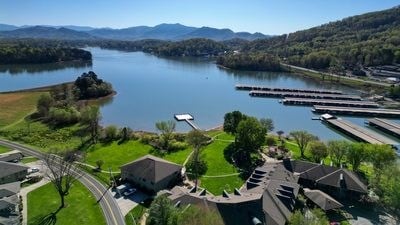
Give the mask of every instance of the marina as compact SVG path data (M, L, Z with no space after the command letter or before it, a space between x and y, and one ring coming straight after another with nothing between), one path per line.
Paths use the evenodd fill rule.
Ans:
M251 91L250 90L249 95L253 97L277 97L281 98L285 97L302 98L326 99L345 100L349 100L360 101L362 100L360 96L354 95L331 94L326 94L308 93L296 92L276 91Z
M237 90L243 90L250 91L254 90L267 91L274 91L293 92L311 93L330 94L342 94L342 91L338 90L318 89L304 89L284 88L270 87L264 86L246 85L242 85L240 84L235 86Z
M367 122L369 125L374 127L390 135L400 138L400 124L394 122L389 120L378 118L375 118L367 120Z
M283 104L292 105L306 105L310 106L315 105L338 106L354 107L371 108L378 108L379 104L369 101L354 101L334 100L324 99L304 98L284 98L282 101Z
M368 108L346 107L338 107L330 106L314 105L313 112L321 114L326 113L345 115L364 116L385 117L400 118L400 110L388 109L374 109Z
M329 125L351 137L355 139L356 140L373 144L386 144L394 146L398 145L398 143L384 136L370 130L361 126L355 124L349 121L339 118L336 117L329 114L325 114L321 116L321 120Z

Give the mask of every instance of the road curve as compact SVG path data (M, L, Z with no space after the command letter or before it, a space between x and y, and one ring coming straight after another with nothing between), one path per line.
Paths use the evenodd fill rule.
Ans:
M105 218L108 225L126 225L125 220L119 207L116 201L113 197L111 192L101 183L94 178L86 172L78 168L80 174L83 174L79 179L80 182L89 189L98 201L99 202ZM38 151L20 144L6 140L0 139L0 145L3 145L7 147L21 151L23 153L31 155L43 160L44 154Z

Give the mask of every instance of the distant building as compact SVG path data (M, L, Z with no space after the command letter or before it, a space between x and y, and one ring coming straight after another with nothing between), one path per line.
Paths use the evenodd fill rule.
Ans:
M5 225L17 225L21 224L21 217L19 208L20 204L19 192L20 190L20 182L12 182L14 183L9 183L0 185L0 224Z
M21 181L25 179L27 175L28 171L28 167L22 165L14 164L16 163L2 162L0 160L0 184L10 183L12 182Z
M151 155L147 155L127 164L121 166L121 176L122 180L129 182L133 184L138 187L143 188L149 191L153 192L157 192L164 189L175 186L177 182L181 179L182 166L162 159Z
M0 161L7 162L18 162L23 158L23 154L21 152L17 151L13 151L11 152L0 154Z

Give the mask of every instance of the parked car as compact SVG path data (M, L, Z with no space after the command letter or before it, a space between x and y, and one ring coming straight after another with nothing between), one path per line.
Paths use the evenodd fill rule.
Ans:
M35 167L28 169L28 174L30 174L34 173L39 172L39 169Z
M129 196L136 192L137 190L134 188L129 188L122 194L125 196Z

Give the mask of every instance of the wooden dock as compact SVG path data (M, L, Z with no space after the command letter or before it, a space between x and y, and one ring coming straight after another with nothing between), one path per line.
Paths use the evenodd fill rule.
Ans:
M375 127L380 130L386 133L396 137L400 138L400 124L394 122L389 120L378 118L372 118L374 119L369 119L368 122L369 125Z
M369 101L354 101L348 100L350 101L340 100L321 99L307 98L284 98L282 101L283 104L296 105L316 105L337 106L353 107L372 108L378 108L379 104Z
M249 95L253 97L276 97L281 98L285 97L302 98L326 99L345 100L361 101L361 97L360 96L352 95L332 94L326 94L308 93L294 92L274 91L250 91Z
M237 90L245 90L250 91L254 90L265 91L274 91L293 92L311 93L328 94L342 94L342 91L337 90L317 89L301 89L287 88L283 88L271 87L263 86L245 85L239 84L235 86Z
M197 126L191 121L194 120L193 116L189 114L185 113L187 114L175 114L174 117L177 121L184 121L190 126L194 129L196 130L200 130L198 126Z
M381 117L387 117L400 118L400 110L388 109L377 109L367 108L345 107L340 107L328 106L314 105L313 112L320 113L320 114L325 113L335 114L346 115L368 116Z
M321 120L324 122L357 140L360 141L369 143L374 144L387 144L393 146L397 146L398 144L397 142L377 133L363 127L342 119L333 117L333 118L325 120Z

